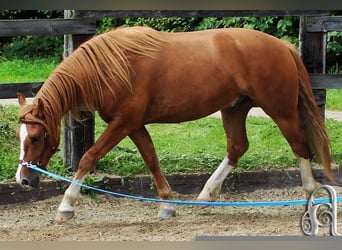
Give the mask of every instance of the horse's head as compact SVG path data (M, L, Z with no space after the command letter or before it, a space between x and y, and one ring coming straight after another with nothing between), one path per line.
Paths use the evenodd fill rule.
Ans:
M50 136L50 130L47 124L44 113L44 105L42 100L38 99L37 104L31 104L33 105L26 104L26 100L24 95L18 93L18 100L21 107L20 114L20 126L17 132L17 135L20 141L20 152L18 168L16 174L16 181L25 188L33 188L37 186L39 182L39 178L40 174L36 171L28 168L28 164L32 164L44 169L45 169L50 159L55 152L59 141L54 139L54 136Z

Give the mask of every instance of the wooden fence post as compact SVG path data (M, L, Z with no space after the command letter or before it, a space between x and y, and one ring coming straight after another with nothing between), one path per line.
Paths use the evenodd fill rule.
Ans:
M301 16L300 19L299 44L299 49L301 57L309 73L325 73L326 65L326 56L327 32L307 32L307 16ZM319 106L323 120L325 116L326 90L327 89L314 89L313 91L317 105Z
M80 111L82 121L81 123L74 120L70 112L69 112L65 118L63 138L64 144L64 165L71 170L76 171L80 160L82 156L94 142L94 133L95 121L94 117L90 112L86 111ZM91 38L91 35L64 35L64 57L69 56L73 51L76 48L85 41ZM73 18L77 17L77 11L66 10L64 14L64 18Z

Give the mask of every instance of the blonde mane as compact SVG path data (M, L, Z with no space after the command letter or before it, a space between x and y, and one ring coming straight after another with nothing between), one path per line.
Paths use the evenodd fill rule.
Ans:
M128 28L117 28L97 36L84 43L65 59L61 63L51 74L35 97L34 104L37 105L37 100L40 99L44 102L44 113L47 126L57 133L60 131L60 119L70 110L75 118L79 121L79 115L80 107L83 107L92 112L103 104L103 87L107 87L114 97L117 89L125 87L128 91L132 90L130 73L132 72L127 54L133 54L143 56L153 57L160 48L163 39L159 32L147 27L130 27ZM33 111L31 105L27 105L19 114L21 118ZM29 119L35 119L33 116Z

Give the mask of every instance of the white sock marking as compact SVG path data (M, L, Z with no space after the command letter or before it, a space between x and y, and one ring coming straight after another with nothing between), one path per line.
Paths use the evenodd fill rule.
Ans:
M313 176L311 167L310 162L308 159L300 158L299 156L298 161L299 159L299 165L302 182L303 187L305 191L311 193L317 186L318 185Z
M224 181L227 176L231 171L233 167L233 166L229 165L228 162L229 161L227 155L220 164L219 166L207 181L203 189L198 197L199 200L204 200L211 201L216 200L221 190L221 187Z
M74 205L77 198L80 192L80 186L76 184L72 183L65 192L63 199L60 205L59 206L58 211L63 212L69 212L74 211L73 205ZM74 179L73 181L80 183L83 183L85 179L85 176L78 180Z

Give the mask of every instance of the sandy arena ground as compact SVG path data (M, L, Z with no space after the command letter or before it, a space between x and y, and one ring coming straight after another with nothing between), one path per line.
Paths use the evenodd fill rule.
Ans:
M23 204L0 205L0 240L27 240L31 241L44 240L50 241L59 240L90 240L139 241L188 241L195 240L197 236L303 236L300 226L301 217L306 210L305 205L281 207L209 207L205 208L177 205L177 216L169 219L162 219L157 217L158 204L131 200L104 195L98 195L96 200L83 195L79 199L76 209L76 216L71 220L63 224L59 224L54 221L56 211L62 196L53 197L46 200ZM221 195L220 201L251 201L304 199L301 187L287 189L265 189L252 192L245 192L226 194ZM342 214L341 205L338 204L338 232L342 232ZM182 200L195 200L196 195L176 195L176 198ZM329 235L329 228L321 228L318 235ZM336 188L338 195L342 193L342 188Z

